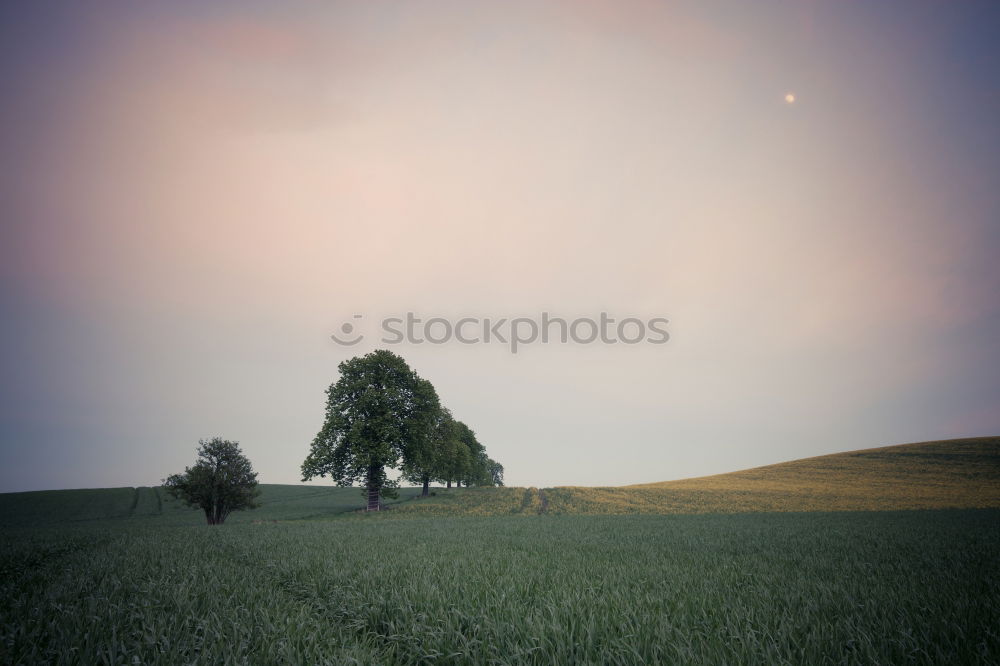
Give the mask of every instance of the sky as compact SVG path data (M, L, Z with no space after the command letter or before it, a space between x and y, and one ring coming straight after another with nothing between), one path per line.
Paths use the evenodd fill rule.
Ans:
M264 483L297 483L339 362L382 347L402 355L505 468L508 486L621 485L706 475L827 453L924 440L1000 434L1000 29L1000 5L993 2L439 2L39 2L0 6L0 491L151 485L193 463L199 438L238 439ZM503 344L383 342L380 322L410 312L422 319L598 319L666 319L667 342ZM352 347L336 343L345 323L363 339Z

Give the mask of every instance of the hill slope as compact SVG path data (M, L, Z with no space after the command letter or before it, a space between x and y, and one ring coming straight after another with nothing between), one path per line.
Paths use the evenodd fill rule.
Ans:
M862 450L803 459L719 475L650 484L608 488L565 487L545 490L549 513L725 513L755 511L817 511L976 508L1000 507L1000 437L973 438L916 443Z

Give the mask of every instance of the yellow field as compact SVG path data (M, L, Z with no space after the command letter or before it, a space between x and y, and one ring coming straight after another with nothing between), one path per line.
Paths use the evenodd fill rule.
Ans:
M714 476L622 487L565 487L546 490L549 513L613 514L624 513L725 513L746 512L875 510L1000 507L1000 436L908 444L848 452L798 460Z
M899 445L814 457L713 476L620 487L492 488L437 490L435 496L395 505L386 515L536 515L540 513L563 514L647 514L883 510L1000 507L1000 436Z

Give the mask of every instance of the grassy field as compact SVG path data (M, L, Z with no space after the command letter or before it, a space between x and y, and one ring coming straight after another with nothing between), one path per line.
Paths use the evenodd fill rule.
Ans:
M737 664L1000 663L1000 522L998 437L876 449L798 461L714 477L615 489L519 488L439 490L426 499L407 488L389 511L365 515L360 490L310 486L262 485L262 509L233 514L223 527L207 527L200 512L182 506L157 487L0 494L0 664L254 663L401 664Z
M11 528L5 532L0 553L0 663L280 663L617 664L664 663L732 664L771 663L997 663L1000 653L1000 512L993 510L864 513L762 514L678 516L552 516L469 518L407 518L278 523L238 523L219 528L114 520L53 528Z
M44 491L0 494L0 527L17 527L84 524L89 522L109 520L169 525L198 525L205 522L203 514L170 497L161 487L123 488ZM297 485L260 484L262 507L252 511L233 512L226 524L265 521L320 519L330 518L364 507L364 496L360 489ZM398 500L385 500L389 506L410 500L420 492L417 488L402 488Z

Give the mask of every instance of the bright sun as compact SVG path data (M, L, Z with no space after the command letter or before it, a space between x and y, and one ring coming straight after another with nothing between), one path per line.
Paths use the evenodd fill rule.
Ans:
M786 103L791 104L795 102L796 98L794 94L790 92L789 92L785 94L784 99Z

